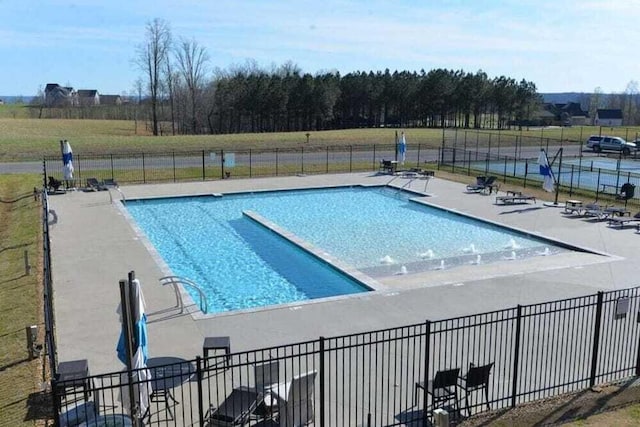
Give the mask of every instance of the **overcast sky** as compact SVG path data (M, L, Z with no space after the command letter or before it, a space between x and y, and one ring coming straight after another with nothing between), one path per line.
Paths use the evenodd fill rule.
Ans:
M503 75L535 82L539 92L590 92L599 86L605 93L623 92L630 81L640 81L640 0L534 0L374 0L358 1L336 0L127 0L0 0L0 95L34 95L49 82L72 86L77 89L96 89L103 94L119 94L132 91L140 72L133 63L137 45L144 41L145 25L156 17L170 23L174 39L192 38L205 47L210 57L208 70L225 69L253 60L265 69L291 61L305 72L336 70L344 74L352 71L458 69L469 72L484 71L492 78Z

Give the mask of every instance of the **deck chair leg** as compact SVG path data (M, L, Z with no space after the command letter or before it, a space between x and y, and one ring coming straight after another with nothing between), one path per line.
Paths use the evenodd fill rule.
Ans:
M488 392L488 387L485 387L485 396L487 408L488 410L492 410L491 409L489 401Z

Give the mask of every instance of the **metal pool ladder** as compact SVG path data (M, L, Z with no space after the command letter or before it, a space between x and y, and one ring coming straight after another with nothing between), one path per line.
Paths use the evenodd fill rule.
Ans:
M410 172L408 173L395 175L395 176L385 184L388 186L394 181L399 178L408 178L408 181L403 185L398 187L398 193L400 192L412 184L416 180L425 180L424 192L426 193L427 186L431 178L431 176L423 174Z
M172 285L174 292L176 296L176 307L180 307L180 313L184 313L184 303L180 292L179 285L181 285L195 289L198 293L200 298L200 309L204 314L208 314L208 309L207 300L204 293L198 285L194 282L189 279L178 276L166 276L159 279L162 285Z

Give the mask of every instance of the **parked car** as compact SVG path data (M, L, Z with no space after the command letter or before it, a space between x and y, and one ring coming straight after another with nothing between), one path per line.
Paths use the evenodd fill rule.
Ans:
M628 142L623 139L624 138L609 136L605 136L591 135L587 141L587 148L591 149L595 152L608 151L621 151L623 155L628 155L637 149L636 143Z

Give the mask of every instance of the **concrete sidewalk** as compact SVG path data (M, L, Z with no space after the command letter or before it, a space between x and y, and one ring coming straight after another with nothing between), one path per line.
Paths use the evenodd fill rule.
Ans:
M132 269L142 283L148 309L150 357L172 357L192 359L201 352L204 336L229 335L232 340L232 352L344 334L367 331L494 310L513 306L595 293L599 291L636 286L639 237L634 229L610 229L606 224L563 215L562 209L543 207L543 203L499 206L494 204L495 197L465 193L465 185L436 178L427 183L425 202L528 231L601 253L574 252L567 254L426 273L388 278L383 283L391 289L343 298L288 305L246 312L209 316L196 320L190 314L178 314L172 289L160 286L158 279L164 275L163 264L147 246L145 240L118 206L121 195L115 189L108 192L72 192L50 196L50 205L58 221L51 225L56 327L59 361L87 358L93 374L122 370L123 366L116 358L115 347L121 329L116 309L119 302L118 282ZM121 192L128 198L220 193L272 189L324 187L339 185L381 185L390 181L390 176L366 173L215 181L121 187ZM397 179L393 183L424 191L425 181Z

